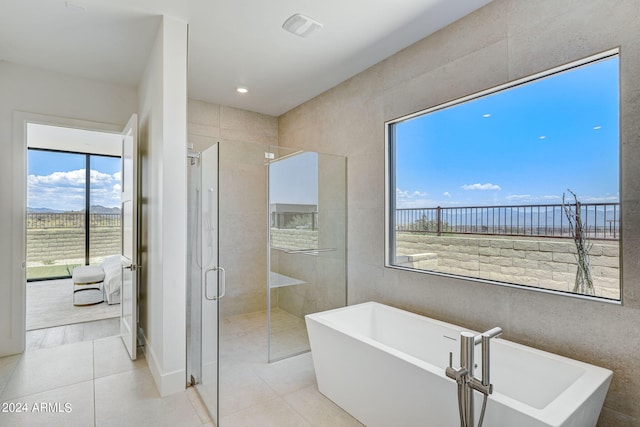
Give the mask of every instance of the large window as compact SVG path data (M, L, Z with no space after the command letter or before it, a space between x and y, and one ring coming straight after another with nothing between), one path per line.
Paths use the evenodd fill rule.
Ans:
M69 277L74 266L101 262L107 255L119 254L121 237L120 220L120 158L108 156L29 148L28 153L27 201L27 280L37 280L49 278Z
M620 237L619 148L619 53L615 50L432 108L388 123L387 266L458 276L507 284L620 300L619 241Z

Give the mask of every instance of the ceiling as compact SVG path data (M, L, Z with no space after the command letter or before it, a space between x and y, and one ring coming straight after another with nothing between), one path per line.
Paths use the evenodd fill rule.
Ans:
M188 94L192 98L277 116L308 100L456 20L487 4L488 0L221 0L0 0L0 59L93 79L136 85L140 79L160 21L158 16L165 13L189 23ZM294 13L302 13L322 23L323 28L306 39L286 32L281 28L284 21ZM246 86L250 92L241 95L236 92L237 86Z

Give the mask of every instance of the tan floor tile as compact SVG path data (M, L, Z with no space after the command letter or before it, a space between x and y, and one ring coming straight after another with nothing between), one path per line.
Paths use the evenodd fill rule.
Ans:
M58 388L44 392L33 394L8 401L10 405L18 405L23 412L0 413L0 425L13 427L32 426L63 427L80 427L93 426L94 420L93 381L87 381Z
M283 397L286 402L306 419L315 427L360 427L363 425L319 392L315 386L311 386L300 390Z
M259 376L275 391L282 396L303 388L316 385L315 373L310 352L304 354L264 365L259 371Z
M120 336L114 336L93 341L94 347L94 362L95 378L97 378L124 372L129 370L142 368L148 366L144 355L141 351L137 353L137 358L134 362L130 358Z
M226 390L221 386L219 398L221 414L231 414L255 405L262 404L279 397L269 386L256 376L256 381L252 384L244 387L236 388L232 390Z
M96 427L111 426L117 427L141 425L159 427L165 426L170 427L179 426L183 427L200 426L202 423L185 392L183 392L164 397L160 397L149 369L145 367L95 379Z
M9 381L22 355L13 355L0 358L0 395L1 397L6 385Z
M252 426L269 427L311 427L310 423L297 413L280 398L277 398L268 402L250 407L237 413L221 417L221 426L226 427L248 427Z
M25 352L18 363L0 398L5 400L53 389L93 379L93 342L80 342L67 345Z
M220 414L222 427L278 426L334 426L362 426L356 420L317 391L312 355L308 352L268 364L266 341L267 336L266 319L263 312L250 314L233 316L221 320L220 361ZM292 351L303 350L308 343L304 321L279 308L272 312L272 321L276 319L272 341L272 355L290 355Z
M209 415L207 410L197 392L193 387L189 387L185 392L188 398L200 420L204 424L211 423L212 421Z

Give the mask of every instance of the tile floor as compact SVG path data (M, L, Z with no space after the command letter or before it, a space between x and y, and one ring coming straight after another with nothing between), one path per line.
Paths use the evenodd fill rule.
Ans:
M0 413L0 426L113 426L122 427L143 425L154 426L214 426L194 388L163 398L159 396L144 357L134 362L130 361L118 336L101 337L114 332L109 324L102 321L80 327L72 325L50 330L32 331L27 334L28 349L24 354L0 358L0 405L26 404L28 413ZM267 364L266 312L231 317L221 321L220 347L221 376L220 381L220 426L225 427L298 427L362 427L360 423L317 391L311 352ZM213 395L204 382L199 387L204 397ZM35 411L43 403L49 405L41 412Z
M249 426L272 427L362 427L360 423L318 391L311 352L267 364L267 340L266 311L229 317L220 321L220 427L245 427ZM277 352L287 349L295 351L308 344L306 339L300 340L301 329L305 325L285 312L277 311L279 329L275 333L279 346ZM282 333L286 330L290 340L288 344ZM306 329L302 330L306 337Z
M30 426L65 427L114 426L121 427L145 425L154 426L213 426L199 398L193 389L162 398L156 388L144 356L134 362L130 360L119 336L102 337L101 335L114 332L108 323L92 322L47 330L31 331L27 334L27 349L24 354L0 358L0 426ZM16 406L23 409L27 412L16 412Z
M120 318L109 318L100 320L88 322L78 323L28 331L26 334L26 351L55 347L66 344L109 337L119 334Z

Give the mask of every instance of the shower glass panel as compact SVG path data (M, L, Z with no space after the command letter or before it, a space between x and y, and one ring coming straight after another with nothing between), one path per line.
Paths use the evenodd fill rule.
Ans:
M269 163L269 230L270 234L269 263L269 360L273 361L310 351L304 316L310 313L346 306L346 158L337 156L272 147L273 157Z
M245 142L222 140L193 148L202 152L189 159L189 238L188 351L188 379L195 387L217 426L224 425L224 418L246 407L247 398L265 387L259 367L271 361L309 350L303 314L346 305L345 231L346 225L345 158ZM296 279L303 283L295 285L283 281ZM224 268L224 272L213 268Z
M267 145L225 140L219 142L219 261L226 271L225 296L220 300L219 313L219 413L221 421L218 426L225 427L225 417L246 408L258 394L264 391L265 384L260 375L260 370L255 368L267 362L267 229L267 170L265 153L269 151Z
M218 143L201 152L190 153L188 171L188 222L189 234L187 303L187 362L188 382L195 386L216 424L218 419L218 320L220 292L218 282L218 240Z
M220 420L244 407L245 402L239 397L261 386L263 382L258 375L253 373L250 367L267 361L267 231L267 171L265 153L269 150L267 145L224 140L216 143L217 161L207 161L207 150L202 153L201 165L203 181L208 176L218 179L216 184L201 183L202 193L205 198L197 210L201 211L200 219L194 218L204 233L192 252L201 246L202 263L195 266L196 274L191 287L202 303L193 302L192 323L202 328L199 336L194 329L191 361L194 373L201 369L201 378L195 378L196 388L217 426L224 425ZM218 214L210 223L218 225L207 234L207 210ZM216 251L210 264L207 257L210 238ZM210 193L215 193L217 198L205 200ZM207 299L214 295L219 296L215 302ZM211 271L212 267L221 267L225 270ZM197 345L201 346L199 361ZM200 320L196 311L201 307Z

